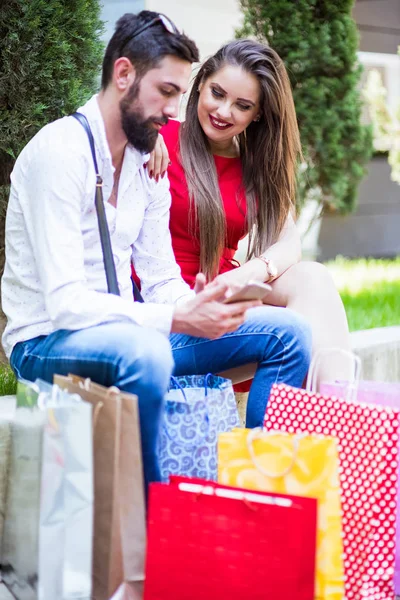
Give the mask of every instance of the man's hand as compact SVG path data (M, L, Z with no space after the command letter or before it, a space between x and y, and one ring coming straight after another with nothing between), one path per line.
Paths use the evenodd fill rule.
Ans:
M211 339L215 339L227 333L235 331L244 322L246 311L250 308L261 305L261 301L245 301L232 304L224 304L222 303L228 288L223 282L210 285L201 291L197 293L196 297L175 309L173 318L171 331L174 333L184 333L196 337L202 337Z
M194 288L194 293L195 291L196 295L203 291L205 289L206 285L206 278L204 274L199 272L196 276Z

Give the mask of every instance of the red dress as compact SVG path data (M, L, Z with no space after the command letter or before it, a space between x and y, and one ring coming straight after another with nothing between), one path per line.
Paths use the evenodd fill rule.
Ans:
M168 169L172 202L170 214L170 229L175 257L181 269L183 279L192 287L196 276L200 269L200 247L198 231L192 235L190 230L189 215L190 203L185 174L179 160L179 122L170 120L167 125L163 127L161 131L169 153L171 164ZM245 195L242 185L242 173L241 162L239 158L227 158L214 155L220 191L225 211L227 228L227 244L220 262L219 273L224 273L240 265L233 258L238 246L238 241L247 234L246 213L247 208ZM252 381L246 381L234 386L236 392L248 392Z
M181 269L183 279L192 287L196 276L200 269L200 246L198 232L195 231L193 236L190 229L189 216L190 203L185 175L179 160L179 122L171 120L163 127L161 131L169 153L171 164L168 169L172 202L170 214L170 230L172 238L172 244L176 259ZM242 171L240 159L214 156L220 190L226 216L227 230L227 244L220 262L219 273L224 273L238 266L237 262L232 259L237 250L239 240L247 234L246 213L246 200L242 184Z
M168 124L161 129L162 134L168 150L171 163L168 169L172 202L170 213L170 229L173 248L176 260L181 269L183 279L193 288L196 276L200 269L200 247L198 231L192 235L189 220L189 213L190 203L185 174L179 159L179 134L180 122L169 120ZM242 186L242 173L241 162L239 158L229 158L214 156L220 190L226 216L227 234L227 243L220 261L219 273L227 272L239 266L233 257L238 247L238 243L247 233L246 214L247 208L245 195ZM245 392L249 390L251 381L235 385L235 391ZM136 282L141 285L133 271Z

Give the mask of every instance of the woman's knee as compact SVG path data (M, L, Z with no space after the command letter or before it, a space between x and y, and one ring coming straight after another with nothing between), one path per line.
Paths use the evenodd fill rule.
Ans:
M336 288L331 274L325 265L317 262L305 261L297 264L292 267L293 271L292 275L295 280L296 287L294 291L297 289L305 288L309 291L316 292L334 288Z
M273 289L271 293L271 304L279 306L291 306L295 303L304 301L311 302L316 301L320 298L329 296L336 295L337 291L332 277L328 269L321 263L309 261L302 261L292 266L275 281L272 285Z

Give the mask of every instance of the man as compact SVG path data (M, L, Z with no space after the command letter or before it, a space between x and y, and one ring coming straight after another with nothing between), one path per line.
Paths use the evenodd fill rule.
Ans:
M107 290L94 201L96 179L88 139L82 126L72 117L63 118L43 128L23 150L13 172L6 228L6 263L2 286L2 302L8 321L2 342L17 376L32 380L39 378L51 381L54 373L73 373L138 395L141 425L144 468L146 483L160 477L156 448L164 397L175 365L175 374L218 372L250 363L258 365L249 401L262 416L272 381L285 381L300 385L308 367L310 350L309 328L287 309L281 318L278 309L257 306L258 302L220 303L227 291L224 285L204 285L204 277L198 276L195 293L183 281L173 256L168 228L170 199L167 180L156 183L149 178L145 169L146 155L154 146L160 126L177 113L180 97L187 89L192 62L199 60L196 46L163 15L148 11L136 15L127 14L120 19L105 53L101 92L79 110L87 116L95 141L97 160L102 178L106 212L121 296L105 294ZM131 257L141 280L145 304L133 302L130 274Z

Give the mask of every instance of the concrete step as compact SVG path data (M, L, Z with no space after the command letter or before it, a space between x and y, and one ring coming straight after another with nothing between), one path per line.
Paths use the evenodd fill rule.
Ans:
M400 381L400 326L378 328L353 332L351 334L351 339L353 351L362 359L362 378L367 380L386 381Z

